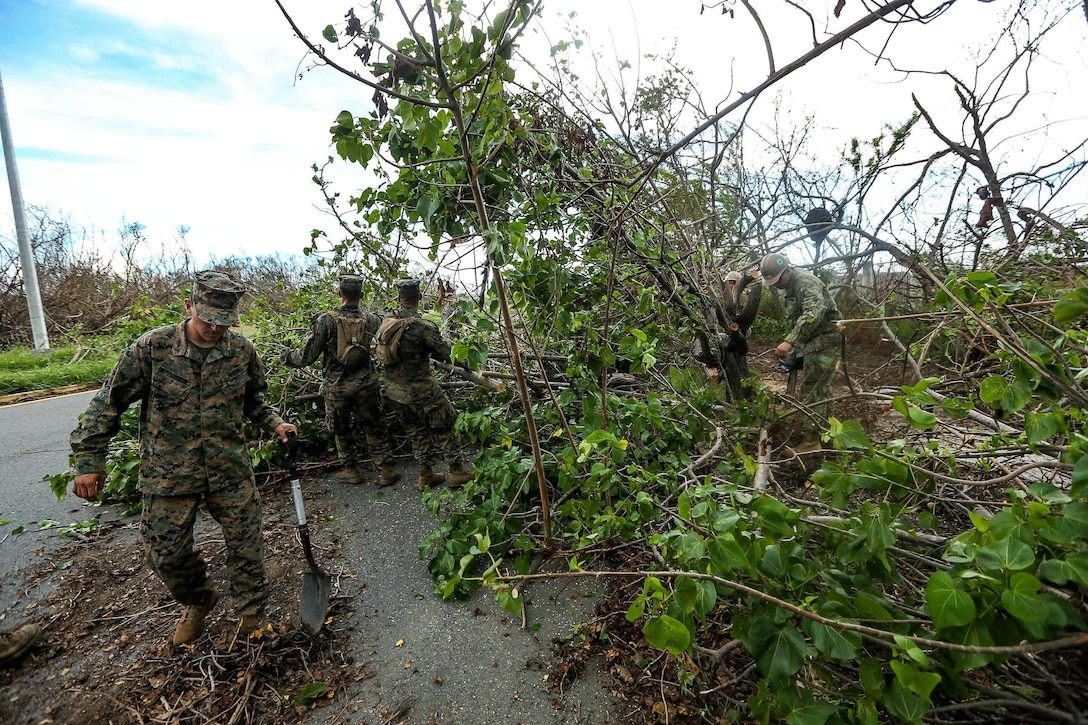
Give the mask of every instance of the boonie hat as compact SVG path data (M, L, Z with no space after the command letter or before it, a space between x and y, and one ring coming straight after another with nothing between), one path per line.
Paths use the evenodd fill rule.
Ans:
M192 304L197 317L206 323L224 326L233 326L239 324L238 303L247 290L243 285L228 274L215 271L207 270L196 273L192 296Z
M772 286L777 282L784 272L790 268L789 260L783 255L779 253L770 253L761 260L760 267L760 272L764 286Z

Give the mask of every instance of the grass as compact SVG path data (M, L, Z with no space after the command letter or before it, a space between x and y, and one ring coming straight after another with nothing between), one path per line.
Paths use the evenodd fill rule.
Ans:
M99 385L105 380L117 359L117 353L104 351L87 356L77 362L73 362L78 349L76 347L54 349L49 354L36 354L28 348L14 348L0 353L0 396L31 391L52 389L78 385Z

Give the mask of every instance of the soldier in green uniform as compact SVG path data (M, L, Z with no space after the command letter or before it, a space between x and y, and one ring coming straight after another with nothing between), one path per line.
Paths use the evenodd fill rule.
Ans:
M401 476L392 461L391 448L388 441L379 384L370 350L370 342L382 321L382 317L359 308L363 282L361 276L345 275L340 278L339 290L342 306L337 310L323 313L314 321L309 338L300 350L288 350L283 357L283 363L289 367L300 368L312 365L322 355L323 379L321 390L330 419L340 465L335 477L337 481L350 484L362 484L363 478L359 468L359 447L356 441L356 432L361 428L373 459L381 468L378 487L393 485ZM348 351L351 341L344 339L346 335L357 335L358 355Z
M457 413L431 373L430 359L449 362L452 348L442 337L437 325L421 316L418 310L421 297L418 280L402 280L397 283L399 309L387 314L378 335L378 353L386 374L386 397L393 403L398 419L411 440L414 456L420 465L419 488L441 484L447 477L432 470L440 457L448 461L448 482L450 486L459 486L473 478L473 473L466 467L454 429Z
M764 284L782 290L787 322L791 327L786 339L776 347L776 356L784 361L788 358L799 360L795 365L803 368L800 393L802 401L812 407L815 412L827 419L831 412L829 400L832 396L831 380L840 357L841 339L836 323L841 319L835 303L826 285L818 278L806 270L792 267L788 259L780 253L772 253L765 256L760 263L760 271ZM804 441L793 450L797 453L807 453L819 450L822 446L817 423L807 416L802 426Z
M243 635L259 629L268 596L261 525L261 502L249 460L243 426L245 419L283 440L296 429L265 403L266 371L251 341L228 328L239 323L238 304L246 288L227 274L207 270L196 274L191 298L184 299L188 320L148 332L126 349L70 437L75 477L73 493L95 502L103 490L108 443L120 428L121 414L134 402L140 402L140 460L139 485L143 503L141 529L148 563L185 610L173 636L175 646L190 643L201 634L205 618L220 597L194 544L193 525L202 501L223 531L232 598Z

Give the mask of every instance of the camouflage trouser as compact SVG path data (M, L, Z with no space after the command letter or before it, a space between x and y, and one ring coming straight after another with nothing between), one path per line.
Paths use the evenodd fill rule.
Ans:
M392 461L391 450L388 440L380 390L376 381L367 384L350 383L327 389L323 393L340 463L346 466L354 466L358 464L361 446L357 444L357 436L364 435L370 454L379 466Z
M828 401L832 396L831 382L841 354L841 337L837 332L816 338L806 348L803 358L803 366L800 390L801 400L817 414L826 420L832 413L832 404ZM807 434L818 431L818 424L806 417L801 429Z
M411 442L415 459L422 465L434 466L439 458L446 459L458 455L459 446L454 429L457 415L452 405L443 393L438 396L422 403L407 404L393 403L397 417Z
M174 496L144 494L141 529L148 563L178 602L185 606L206 603L212 591L212 581L208 578L206 563L195 548L193 529L198 508L202 498L211 515L220 525L224 536L232 599L239 616L262 614L268 597L268 589L264 564L264 546L261 527L261 500L254 481L250 478L243 481L233 490Z

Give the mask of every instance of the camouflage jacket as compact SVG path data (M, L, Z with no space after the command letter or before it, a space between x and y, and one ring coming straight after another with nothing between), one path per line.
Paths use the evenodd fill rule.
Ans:
M823 346L819 338L837 332L836 324L841 317L826 285L809 271L793 267L791 279L783 291L786 316L791 329L785 339L796 347L798 356L803 356L808 350Z
M337 328L336 321L330 313L326 312L318 316L312 326L310 335L303 347L299 350L291 350L284 354L282 362L289 367L300 368L312 365L322 355L323 391L332 391L341 383L377 382L372 354L368 359L368 364L349 368L336 358L337 342ZM372 341L383 318L376 314L366 311L360 312L358 305L343 305L338 310L349 315L365 315L368 321L367 329Z
M265 369L251 341L229 329L203 361L195 346L186 339L184 323L148 331L122 353L118 362L70 436L75 474L104 472L109 442L119 429L122 413L132 404L140 401L140 490L155 495L180 495L227 489L252 476L243 427L244 419L271 433L285 421L264 400L267 387Z
M418 312L402 306L397 312L390 312L387 316L403 318L420 318L406 328L401 339L398 351L398 364L386 366L386 397L395 402L405 404L421 403L441 395L441 390L431 373L430 358L449 363L451 356L451 347L442 337L437 325L421 317Z

